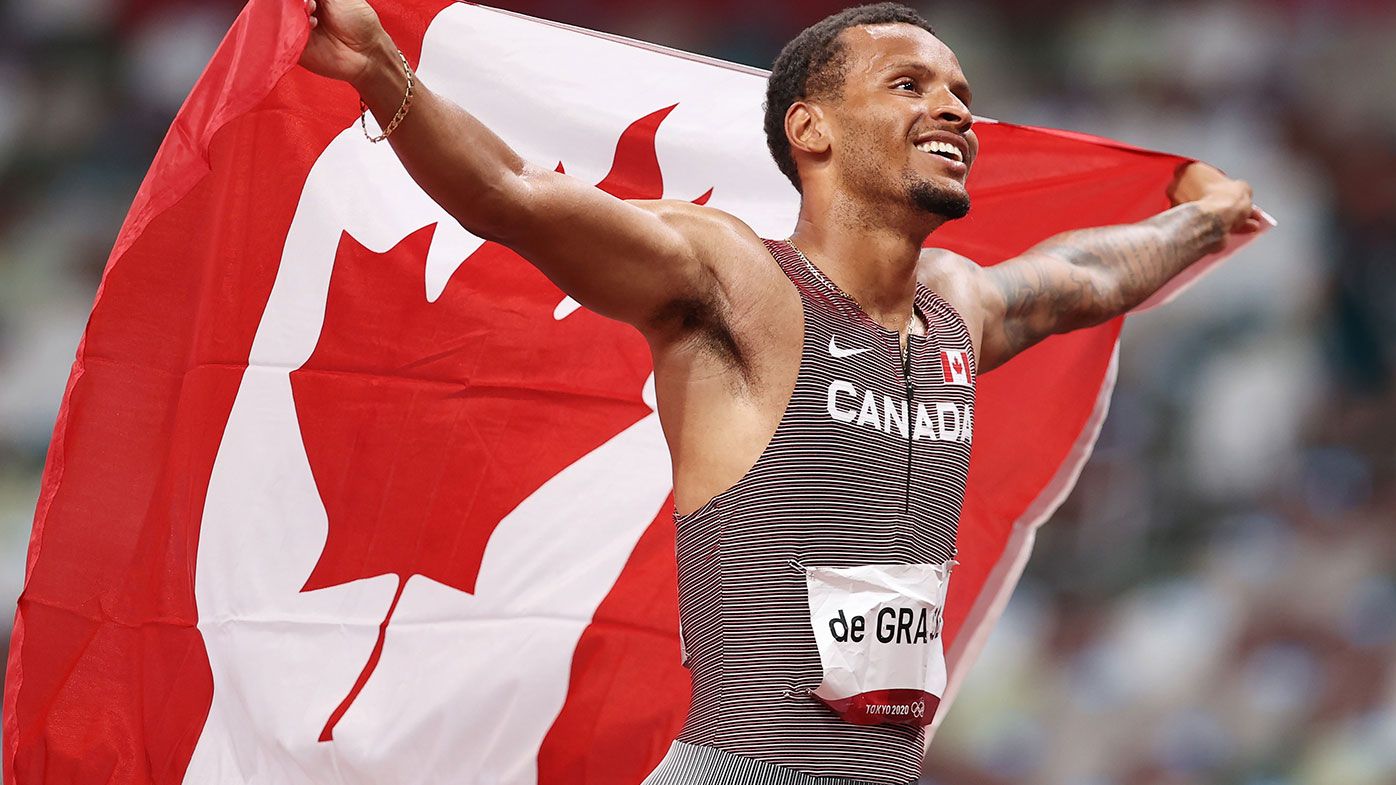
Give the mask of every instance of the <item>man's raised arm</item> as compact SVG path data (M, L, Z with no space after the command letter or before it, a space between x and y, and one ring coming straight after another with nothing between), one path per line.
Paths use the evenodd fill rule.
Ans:
M480 237L506 245L534 264L565 292L593 311L636 325L648 333L664 333L670 304L679 299L705 300L719 291L704 260L722 257L713 247L738 236L746 228L724 212L680 202L626 202L568 176L525 163L506 143L468 113L417 80L408 113L388 139L411 177L466 229ZM407 85L405 65L373 9L363 0L306 0L312 32L300 64L318 74L352 84L385 129L402 105Z
M1138 223L1069 231L1049 238L1018 256L976 273L978 297L984 312L980 373L989 371L1045 337L1103 323L1137 307L1187 267L1223 245L1228 232L1256 232L1261 219L1252 204L1249 184L1229 179L1210 165L1195 163L1183 170L1169 193L1175 207Z

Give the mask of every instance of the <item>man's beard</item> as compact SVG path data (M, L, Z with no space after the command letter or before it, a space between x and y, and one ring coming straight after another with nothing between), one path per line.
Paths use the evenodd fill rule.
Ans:
M962 189L952 189L941 186L922 178L910 176L907 179L907 192L913 203L923 211L952 220L962 218L967 214L970 208L970 200L967 192Z

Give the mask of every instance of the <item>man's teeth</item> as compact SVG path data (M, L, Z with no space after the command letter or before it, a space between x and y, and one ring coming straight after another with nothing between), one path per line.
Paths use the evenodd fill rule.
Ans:
M957 161L962 161L963 157L958 148L946 142L934 140L932 141L924 142L916 146L919 151L933 154L944 153L948 155Z

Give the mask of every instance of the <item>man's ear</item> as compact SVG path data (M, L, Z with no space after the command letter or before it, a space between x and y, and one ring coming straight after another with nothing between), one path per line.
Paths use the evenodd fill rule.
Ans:
M790 106L785 117L785 130L792 148L817 156L827 153L831 144L831 130L822 107L801 101L797 101Z

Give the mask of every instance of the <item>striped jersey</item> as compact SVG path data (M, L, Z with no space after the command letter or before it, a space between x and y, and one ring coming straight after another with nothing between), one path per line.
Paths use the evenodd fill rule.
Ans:
M904 356L898 333L879 326L787 241L764 242L801 297L804 323L803 349L795 387L770 442L741 480L692 513L676 516L681 630L693 685L692 708L678 740L790 767L811 775L905 784L918 778L924 730L912 726L848 724L812 695L823 674L810 619L804 570L808 566L850 567L864 564L939 563L952 559L969 464L976 374L969 330L954 308L919 282L914 304L926 327L926 335L910 335Z

